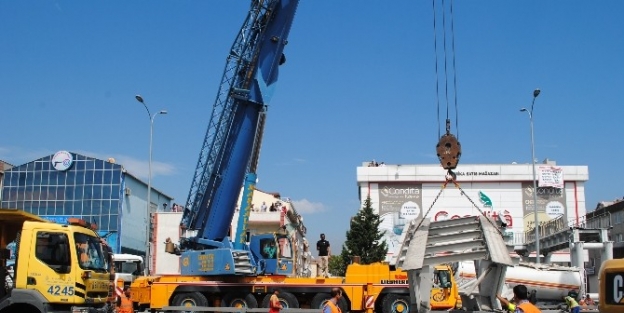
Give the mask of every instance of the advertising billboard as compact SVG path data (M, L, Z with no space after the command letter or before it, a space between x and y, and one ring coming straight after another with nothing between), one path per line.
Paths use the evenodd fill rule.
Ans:
M537 187L537 209L539 222L543 223L562 216L564 220L568 220L566 204L566 196L564 188L544 187ZM524 230L527 231L534 229L535 219L534 193L533 182L526 182L522 184L523 217Z
M400 241L404 226L411 220L422 216L422 184L418 183L381 183L379 186L379 216L382 221L380 225L379 230L384 233L383 240L388 244L388 252L393 252L401 243Z

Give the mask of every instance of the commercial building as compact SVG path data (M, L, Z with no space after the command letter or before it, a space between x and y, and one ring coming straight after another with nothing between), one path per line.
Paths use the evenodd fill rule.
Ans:
M389 248L387 260L392 262L392 257L401 244L403 228L408 221L423 215L436 221L480 214L481 211L491 216L502 216L507 222L507 231L516 245L523 245L526 231L534 229L533 169L531 164L460 164L455 171L460 189L451 183L442 189L446 172L439 164L413 165L400 165L378 164L366 162L357 168L357 179L360 201L370 197L374 210L382 219L381 230L385 232L384 238ZM588 166L557 166L555 162L546 160L543 164L536 164L537 174L539 182L537 190L537 205L539 222L543 223L555 218L563 218L571 222L578 221L586 215L585 191L584 187L588 177ZM566 264L570 262L569 251L554 252L551 258L551 262ZM528 259L536 257L533 252Z
M67 151L61 151L27 163L4 170L0 207L7 209L17 209L38 215L53 222L66 223L69 217L78 217L97 224L100 236L104 237L116 253L145 254L147 224L147 184L127 171L113 159L103 160ZM152 187L150 210L155 212L170 205L173 198Z
M589 228L605 228L609 229L609 238L613 243L613 258L617 259L624 258L624 199L617 199L613 201L606 201L598 203L597 207L592 211L587 213L584 224ZM588 277L588 283L590 287L590 292L598 292L598 284L599 272L601 265L604 261L602 258L600 250L589 250L589 259L585 263L586 272Z

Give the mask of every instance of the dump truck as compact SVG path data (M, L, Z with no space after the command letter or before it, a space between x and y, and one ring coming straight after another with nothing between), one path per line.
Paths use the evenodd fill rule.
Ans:
M0 209L0 266L2 285L6 288L0 288L0 313L22 312L27 313L105 313L113 310L110 300L112 288L111 268L112 262L112 251L98 235L94 225L78 219L69 219L68 225L56 224L24 211L12 209Z

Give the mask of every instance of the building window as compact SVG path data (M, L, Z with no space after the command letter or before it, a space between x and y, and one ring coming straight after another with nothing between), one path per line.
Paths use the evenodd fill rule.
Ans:
M624 240L624 234L620 233L616 235L616 242L623 242Z

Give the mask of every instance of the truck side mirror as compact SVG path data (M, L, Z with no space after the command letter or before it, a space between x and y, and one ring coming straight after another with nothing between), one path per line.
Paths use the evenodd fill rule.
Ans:
M4 249L0 249L0 259L10 259L11 255L11 251L10 249L2 248Z

